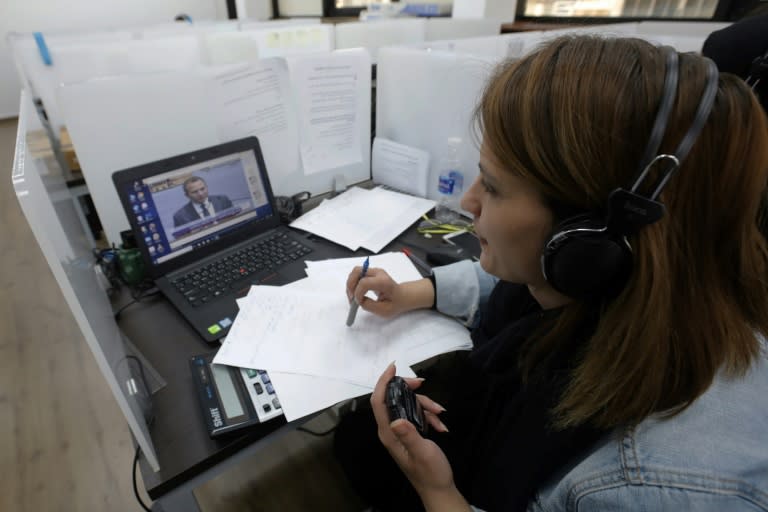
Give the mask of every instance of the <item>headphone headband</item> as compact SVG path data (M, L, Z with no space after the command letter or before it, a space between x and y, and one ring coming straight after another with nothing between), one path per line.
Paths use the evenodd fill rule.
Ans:
M618 188L611 193L608 199L607 214L604 219L596 215L581 215L569 218L559 224L545 245L541 258L541 264L545 279L557 290L569 296L579 298L609 296L621 291L632 270L632 250L626 237L642 227L659 220L665 213L664 205L656 200L671 177L679 168L703 129L714 105L718 86L718 71L712 60L706 59L707 70L706 77L707 81L691 125L672 154L658 154L676 98L679 75L679 57L677 51L669 47L662 47L666 54L666 65L663 93L649 139L639 166L639 174L628 189ZM654 189L648 196L644 195L641 186L656 166L663 166L655 187L643 187L644 190Z
M664 214L664 206L656 200L668 182L672 175L676 173L703 129L713 107L717 92L719 73L712 59L704 58L707 66L705 87L691 125L672 154L658 154L645 164L640 174L628 190L620 188L610 194L607 223L611 232L626 235L631 234L641 227L658 221ZM674 103L679 71L677 67L677 59L669 59L671 54L677 55L675 49L664 47L667 52L667 66L675 65L674 71L668 67L665 79L664 93L654 125L651 138L645 152L647 155L650 149L654 149L653 154L657 152L666 129L667 122ZM658 165L664 166L653 192L647 196L641 195L639 188L648 176L651 169ZM669 83L675 83L674 88L670 95ZM660 127L661 136L657 139Z
M672 47L662 47L666 53L666 67L662 98L659 107L647 145L640 163L640 168L641 176L649 164L655 159L664 136L669 117L673 108L678 83L679 69L678 63L679 59L678 54ZM634 192L638 182L630 189Z

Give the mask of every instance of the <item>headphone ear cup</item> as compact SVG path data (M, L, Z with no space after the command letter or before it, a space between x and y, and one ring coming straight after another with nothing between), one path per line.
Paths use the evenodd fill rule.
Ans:
M625 237L608 233L604 222L594 217L583 215L569 219L558 225L553 234L545 245L542 255L542 269L547 280L554 289L570 297L583 298L612 296L620 292L626 282L632 267L632 251Z

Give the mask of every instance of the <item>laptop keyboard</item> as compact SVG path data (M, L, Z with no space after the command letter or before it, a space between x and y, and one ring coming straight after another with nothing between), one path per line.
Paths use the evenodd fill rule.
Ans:
M284 232L279 232L242 248L216 261L196 269L184 275L173 278L171 282L192 306L196 307L216 299L242 287L256 276L263 276L312 252L310 248L302 244Z

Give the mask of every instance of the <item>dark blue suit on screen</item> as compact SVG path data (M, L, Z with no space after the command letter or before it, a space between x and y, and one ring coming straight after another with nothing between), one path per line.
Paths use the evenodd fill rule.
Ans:
M185 224L201 219L199 211L194 202L190 201L187 204L176 212L173 217L174 227L178 227ZM221 195L208 196L208 200L213 207L214 213L230 208L233 206L232 202L227 196Z

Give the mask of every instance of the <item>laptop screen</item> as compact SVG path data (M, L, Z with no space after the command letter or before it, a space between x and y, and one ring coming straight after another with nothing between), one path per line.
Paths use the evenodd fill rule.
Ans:
M122 197L135 232L145 247L152 265L160 265L181 256L207 247L221 238L255 221L261 221L274 215L268 192L269 186L262 178L255 152L247 150L218 157L171 170L122 182L119 192Z

